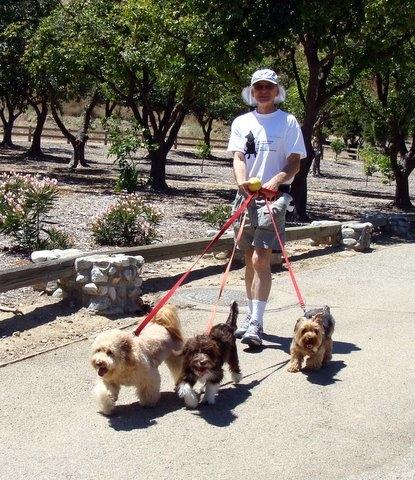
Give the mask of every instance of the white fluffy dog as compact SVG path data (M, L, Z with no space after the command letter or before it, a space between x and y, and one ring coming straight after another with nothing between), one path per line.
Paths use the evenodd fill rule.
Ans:
M93 343L91 362L99 377L94 389L99 405L99 411L106 415L112 414L121 386L134 386L141 405L146 406L154 406L160 398L160 376L158 368L161 363L165 361L173 377L174 382L177 382L181 370L182 360L172 352L182 349L183 343L183 337L177 312L175 307L171 305L166 305L159 311L155 317L143 330L139 336L116 329L103 332L98 335Z

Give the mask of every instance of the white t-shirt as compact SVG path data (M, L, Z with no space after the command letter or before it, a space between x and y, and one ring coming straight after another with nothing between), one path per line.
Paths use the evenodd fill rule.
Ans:
M228 147L228 151L244 153L247 169L247 178L258 177L263 184L268 181L278 173L286 166L286 158L293 153L300 154L301 158L306 158L306 151L300 126L293 115L279 109L274 112L267 114L260 114L256 110L237 117L232 124ZM291 183L293 179L290 179L287 184Z

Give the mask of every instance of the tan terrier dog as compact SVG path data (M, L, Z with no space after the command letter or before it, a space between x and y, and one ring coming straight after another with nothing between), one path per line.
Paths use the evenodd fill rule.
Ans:
M304 368L317 370L329 362L332 357L332 348L333 344L332 337L335 323L328 306L324 306L323 308L310 310L297 320L294 331L294 336L290 347L291 359L288 368L289 372L295 373L300 371L304 357L308 357Z

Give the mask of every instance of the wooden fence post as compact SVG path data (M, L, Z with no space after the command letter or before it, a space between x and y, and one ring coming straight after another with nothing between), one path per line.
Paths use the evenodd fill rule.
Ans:
M31 142L32 140L32 127L33 126L29 125L28 134L28 142Z
M108 141L108 133L106 130L104 133L104 145L107 145Z

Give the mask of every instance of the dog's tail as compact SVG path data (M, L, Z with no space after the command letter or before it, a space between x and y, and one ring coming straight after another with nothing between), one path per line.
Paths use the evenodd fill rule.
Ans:
M174 339L183 342L183 336L180 321L178 316L177 309L174 305L167 304L161 308L152 321L154 323L161 325L167 329L167 330Z
M237 326L237 319L239 311L238 306L238 304L235 300L231 302L230 311L226 324L228 325L234 330L236 330Z

